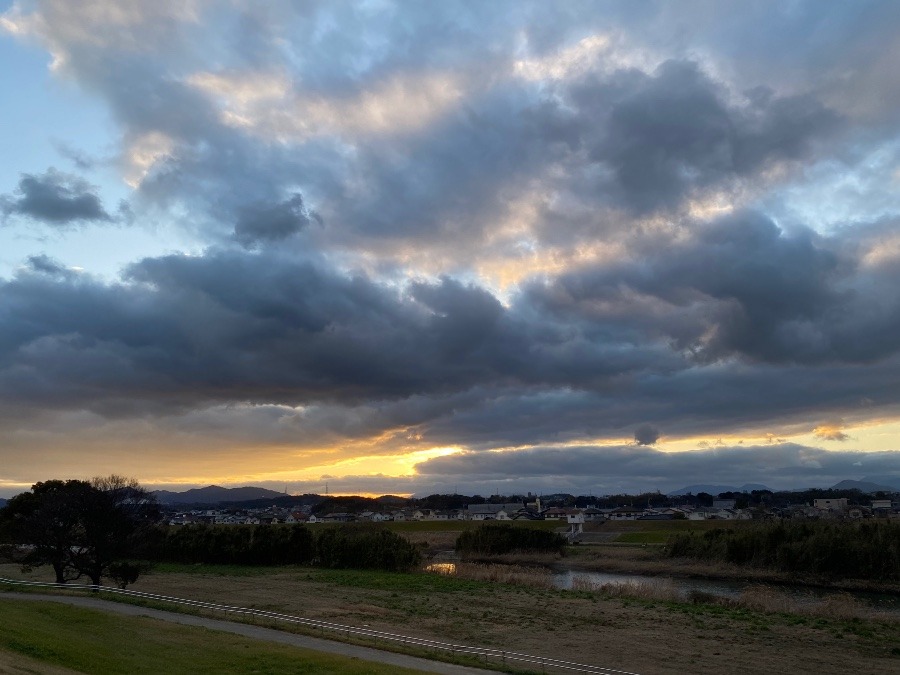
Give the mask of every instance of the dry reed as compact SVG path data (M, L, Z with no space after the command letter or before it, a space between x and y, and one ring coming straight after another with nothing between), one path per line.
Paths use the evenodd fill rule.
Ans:
M455 570L454 574L457 578L475 581L486 581L506 584L527 586L545 589L553 588L552 573L548 569L499 564L488 564L461 562L455 564ZM440 573L440 569L435 571Z
M764 585L757 585L744 590L734 605L757 611L769 613L782 613L837 620L846 620L861 619L894 622L900 621L897 616L867 606L849 593L834 593L818 599L799 598Z
M611 598L630 598L655 601L680 601L680 595L673 581L668 579L654 579L643 581L631 581L620 583L601 583L592 581L587 577L575 575L572 580L571 590L597 592Z

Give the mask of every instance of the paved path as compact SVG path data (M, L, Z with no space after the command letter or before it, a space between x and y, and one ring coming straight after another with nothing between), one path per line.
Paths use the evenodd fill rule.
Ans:
M0 594L0 601L4 598L46 602L58 602L87 608L133 616L145 616L186 625L202 627L282 644L423 671L448 675L496 675L497 671L493 671L439 662L417 657L276 630L243 623L226 621L148 608L89 597L6 592Z

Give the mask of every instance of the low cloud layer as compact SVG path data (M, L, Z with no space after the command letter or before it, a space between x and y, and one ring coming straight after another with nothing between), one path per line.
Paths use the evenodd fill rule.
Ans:
M878 478L895 482L900 481L900 452L829 451L795 444L723 447L674 453L632 446L608 447L541 447L520 451L469 453L433 459L418 465L417 470L423 479L435 481L467 481L475 485L490 485L492 481L512 481L518 486L534 483L544 490L552 490L554 485L575 493L611 494L659 489L665 492L696 484L732 485L761 484L773 489L795 489L807 487L829 487L845 479Z

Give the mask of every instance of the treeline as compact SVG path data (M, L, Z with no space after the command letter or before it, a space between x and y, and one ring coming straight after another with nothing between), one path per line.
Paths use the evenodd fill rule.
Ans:
M253 526L188 525L175 527L160 527L149 537L141 555L154 562L172 562L193 564L282 565L316 565L332 568L374 569L390 571L407 571L421 564L421 552L405 538L390 531L372 526L345 526L320 528L315 533L304 525L282 526Z
M195 525L179 526L160 526L150 533L142 548L142 557L155 562L171 562L191 564L280 565L309 563L315 556L315 540L309 529L301 525L285 526L241 525L237 526Z
M31 489L12 498L0 511L0 561L19 563L25 570L46 565L52 567L58 584L87 577L94 586L109 578L122 587L133 583L156 562L253 565L313 564L327 567L407 571L421 564L421 551L404 537L374 525L317 528L315 534L305 526L223 526L209 525L167 526L159 524L162 514L154 496L132 479L113 475L89 480L52 480L36 483Z
M479 527L464 531L456 540L456 551L463 554L488 555L498 555L515 552L563 553L566 543L565 538L559 534L545 530L518 527L502 524L484 524Z
M810 521L789 521L777 523L754 525L733 529L714 529L701 533L678 534L670 541L670 556L692 558L772 569L789 573L822 575L834 579L847 578L866 579L876 581L900 581L900 523L881 521L857 523Z

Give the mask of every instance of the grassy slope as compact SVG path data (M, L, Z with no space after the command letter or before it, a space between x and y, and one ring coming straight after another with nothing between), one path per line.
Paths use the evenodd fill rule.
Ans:
M867 620L807 617L775 611L762 611L660 600L612 598L598 592L569 592L466 580L436 575L302 568L267 568L264 573L249 575L237 567L172 566L144 578L135 586L139 590L232 603L452 642L504 648L644 673L705 673L846 672L878 674L897 671L900 660L900 634L896 623ZM17 576L9 566L0 566L0 575ZM650 553L651 548L633 550Z
M196 673L200 672L231 673L258 673L373 674L414 673L415 671L280 645L265 643L233 635L179 625L142 617L125 617L52 603L38 603L0 599L0 650L18 654L47 663L89 673Z

